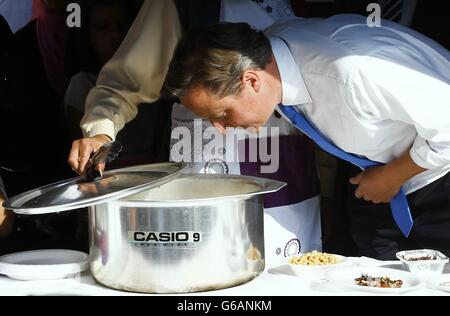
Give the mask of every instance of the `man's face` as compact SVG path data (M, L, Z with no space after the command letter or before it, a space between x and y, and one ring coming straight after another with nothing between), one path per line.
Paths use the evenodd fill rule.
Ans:
M180 98L183 104L192 111L201 117L210 120L214 127L216 127L221 133L225 133L226 127L238 127L247 128L251 127L257 129L265 125L275 108L279 102L279 98L267 87L264 89L256 83L251 81L247 82L244 81L242 91L237 95L232 95L220 98L213 94L203 86L191 88L187 91L186 95Z

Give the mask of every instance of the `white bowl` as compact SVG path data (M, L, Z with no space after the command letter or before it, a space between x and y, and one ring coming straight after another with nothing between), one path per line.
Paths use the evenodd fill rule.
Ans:
M293 257L298 257L304 255L302 254L294 256L287 258L287 264L291 272L292 273L298 276L314 278L324 278L324 273L331 269L339 267L345 266L346 261L346 257L340 255L332 254L328 254L335 256L339 262L334 264L313 265L309 265L297 264L289 263L289 259Z
M50 280L67 278L82 272L89 268L89 258L88 254L79 251L60 249L45 249L43 250L36 250L20 252L6 255L0 257L0 274L4 274L13 279L20 280Z

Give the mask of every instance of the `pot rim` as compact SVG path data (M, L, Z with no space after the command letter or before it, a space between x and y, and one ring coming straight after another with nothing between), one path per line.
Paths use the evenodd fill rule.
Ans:
M118 173L147 172L155 172L164 174L158 178L149 178L149 180L131 187L125 188L101 195L94 195L91 197L64 201L60 204L54 205L23 205L26 203L43 194L65 186L80 183L88 183L96 186L100 181L86 182L84 178L80 176L60 181L27 191L9 198L3 203L3 207L13 211L17 214L32 215L55 213L72 210L79 210L83 208L122 198L148 189L168 182L177 177L181 171L185 168L186 164L182 163L165 162L160 163L140 165L116 169L112 169L104 172L104 177L101 181L109 176L113 176Z
M259 186L261 188L256 191L233 195L226 195L217 197L190 199L166 200L168 199L152 200L127 200L129 196L116 200L112 200L105 202L112 205L130 207L169 206L181 204L184 206L189 206L193 204L219 203L224 201L235 200L243 200L252 198L259 195L275 192L287 185L287 183L275 180L242 175L222 174L197 174L193 173L191 174L182 174L170 181L170 182L180 180L184 178L192 178L236 180L245 180L245 182Z

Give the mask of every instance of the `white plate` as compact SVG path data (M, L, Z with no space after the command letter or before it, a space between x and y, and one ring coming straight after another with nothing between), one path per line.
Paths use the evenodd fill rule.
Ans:
M79 251L58 249L50 249L48 250L38 250L21 252L7 255L0 257L0 273L8 276L11 278L19 280L43 280L60 279L68 277L81 272L87 270L89 266L89 258L87 254Z
M436 289L447 292L450 292L450 274L442 274L431 278L427 281L427 285L433 289ZM447 283L448 285L446 286L442 283Z
M326 279L347 288L359 291L363 291L387 294L397 294L422 288L422 285L420 279L409 272L401 271L394 269L375 267L349 267L347 268L335 269L328 271L325 275ZM388 277L397 280L402 280L403 284L401 288L380 288L355 285L355 279L361 277L362 274L366 274L375 277Z

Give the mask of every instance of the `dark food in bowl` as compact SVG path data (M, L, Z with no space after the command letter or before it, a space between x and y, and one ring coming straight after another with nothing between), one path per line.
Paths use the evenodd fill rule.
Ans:
M355 279L355 281L356 285L361 286L373 287L380 288L401 288L403 284L403 280L393 280L388 277L373 277L366 274L362 274L361 277Z
M407 258L406 256L405 260L410 261L414 261L431 260L438 260L438 257L433 255L426 255L428 256L415 257L411 257Z

